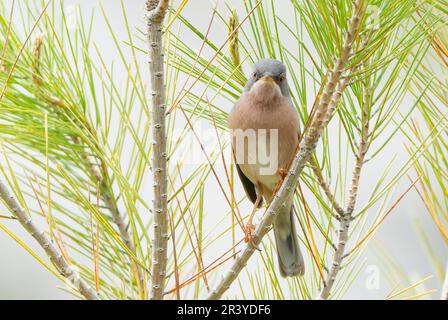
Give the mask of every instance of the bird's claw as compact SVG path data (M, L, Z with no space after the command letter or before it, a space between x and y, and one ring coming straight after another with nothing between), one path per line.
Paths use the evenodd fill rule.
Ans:
M244 240L246 243L250 243L253 247L259 251L261 251L256 244L254 239L253 236L252 236L255 231L255 225L251 223L247 223L245 227L245 235Z
M282 181L286 178L288 171L287 169L283 168L278 168L277 173L280 177Z
M253 234L255 230L255 226L251 223L247 223L245 227L245 239L244 239L246 243L252 240L252 232Z

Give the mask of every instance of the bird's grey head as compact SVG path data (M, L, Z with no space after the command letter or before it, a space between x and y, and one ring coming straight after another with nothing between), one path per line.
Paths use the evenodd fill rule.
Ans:
M264 80L269 78L273 80L278 86L283 96L289 96L289 90L286 77L286 67L280 61L272 59L263 59L255 63L253 71L245 87L245 91L250 91L254 85L254 84L263 79Z

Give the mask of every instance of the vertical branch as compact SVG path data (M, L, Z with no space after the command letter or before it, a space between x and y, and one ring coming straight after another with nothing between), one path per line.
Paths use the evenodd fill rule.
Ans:
M349 85L351 79L351 75L357 70L358 65L354 65L350 70L349 74L340 80L334 93L329 105L326 117L322 126L326 127L335 114L343 93ZM335 196L332 192L329 184L325 181L318 163L315 158L312 158L310 164L318 183L322 189L332 205L334 209L339 216L343 216L345 212L341 205L337 201ZM367 34L363 39L359 48L358 51L359 52L363 51L367 45L369 36Z
M77 289L82 296L89 300L99 300L94 290L88 285L65 259L63 255L58 250L47 235L41 230L37 226L28 215L5 184L0 179L0 196L10 211L30 235L34 237L38 243L43 249L62 275Z
M120 238L129 250L136 255L137 251L126 221L125 216L120 211L117 205L115 196L113 194L112 188L109 180L109 176L106 168L103 165L104 169L102 175L101 174L102 180L98 176L97 182L100 183L100 197L103 201L105 206L112 216L112 220L119 230ZM135 262L133 258L130 258L132 272L134 272L137 278L138 283L137 286L141 298L147 297L147 284L143 270L139 264Z
M342 50L333 68L329 79L325 86L323 95L317 106L315 115L312 121L310 128L305 132L304 137L301 141L299 146L299 150L293 161L288 173L276 194L274 196L262 220L252 236L253 242L247 244L239 256L235 259L230 271L225 275L218 285L216 289L211 292L207 299L219 299L226 291L237 277L255 251L262 239L270 229L278 213L282 207L286 205L285 199L291 196L297 186L299 177L306 164L310 159L316 147L324 128L324 122L327 117L327 112L331 101L335 93L335 90L343 72L345 70L353 48L353 44L355 39L358 34L361 19L365 11L364 0L357 0L354 5L353 15L350 21Z
M360 142L357 150L355 163L352 174L352 179L348 197L346 203L346 208L342 213L338 212L340 223L338 233L338 240L335 251L331 268L323 284L323 288L320 294L320 299L328 299L335 281L338 273L341 269L341 265L343 260L351 222L353 218L353 213L356 203L362 168L365 162L365 156L369 147L369 128L370 120L371 88L370 78L367 77L362 80L363 90L361 126L362 124ZM363 63L364 67L368 67L368 60Z
M153 145L152 154L153 186L153 209L154 220L153 224L154 236L152 247L152 268L151 299L158 300L163 299L163 294L166 276L168 229L167 204L167 162L166 143L165 120L166 107L165 102L164 71L164 62L162 38L162 24L168 8L169 0L147 0L147 20L151 84L152 122Z
M336 279L338 273L341 269L341 264L344 257L345 247L348 240L348 236L351 220L351 215L346 214L339 218L340 222L338 233L338 241L336 246L336 250L333 257L333 262L330 271L325 279L323 284L323 288L320 293L319 298L325 300L329 298L333 285Z

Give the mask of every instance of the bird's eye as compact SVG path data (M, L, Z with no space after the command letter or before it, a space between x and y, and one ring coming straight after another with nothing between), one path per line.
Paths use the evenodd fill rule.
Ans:
M281 83L285 80L285 75L283 74L278 77L278 82Z
M253 79L257 79L258 76L257 72L253 72L252 77Z

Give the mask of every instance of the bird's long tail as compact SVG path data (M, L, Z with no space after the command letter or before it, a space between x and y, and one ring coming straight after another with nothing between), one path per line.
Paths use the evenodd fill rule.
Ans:
M279 213L274 224L274 231L277 249L280 272L282 277L287 277L302 276L305 272L305 267L303 257L299 246L298 239L294 223L292 199Z

